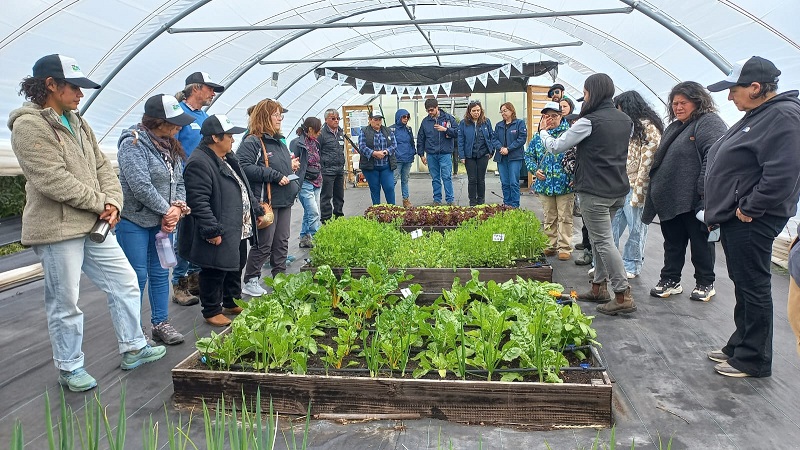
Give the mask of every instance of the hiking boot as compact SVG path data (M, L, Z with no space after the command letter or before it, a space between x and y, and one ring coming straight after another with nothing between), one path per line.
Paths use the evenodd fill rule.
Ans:
M154 325L152 331L153 339L165 343L163 344L172 345L179 344L184 342L184 336L176 330L174 328L169 322L165 321L159 324Z
M733 367L726 362L722 362L714 366L715 371L721 375L738 378L745 377L750 377L751 375L741 371Z
M72 371L60 371L58 381L61 386L66 386L71 392L84 392L97 386L96 380L81 367Z
M626 314L634 312L638 309L637 308L630 292L630 286L624 291L615 293L615 300L607 303L597 306L596 310L601 313L609 315Z
M451 202L447 202L447 206L455 206L455 202L453 201L449 201Z
M183 277L179 279L177 284L173 285L173 296L172 301L182 306L189 306L194 305L199 303L200 301L198 297L190 293L188 289L188 277Z
M434 201L432 204L432 206L442 206L442 203L439 201Z
M199 281L199 272L195 272L187 276L188 281L187 286L189 293L193 295L198 296L200 292Z
M571 256L572 255L568 252L559 252L558 257L559 260L564 261L569 260Z
M546 248L544 251L544 255L547 256L552 256L556 255L557 251L554 249L550 248Z
M142 332L146 340L147 345L149 345L153 346L157 345L154 341L148 334L144 326L141 327L142 331Z
M313 248L314 246L312 239L310 235L306 235L302 237L301 236L299 243L299 247L302 248Z
M247 295L251 297L259 297L266 294L266 290L265 290L260 286L258 278L254 277L246 282L242 289L242 293Z
M678 294L682 293L683 290L678 280L661 279L657 285L650 290L650 295L654 297L666 298L671 295Z
M715 350L707 353L707 357L711 360L719 363L726 362L730 357L726 354L721 351L723 350Z
M587 249L584 248L583 255L575 260L574 263L579 266L588 265L592 264L593 260L593 255L591 250Z
M122 361L120 366L122 370L132 370L146 363L157 361L163 357L166 353L166 348L163 346L152 346L148 345L139 350L126 352L122 355Z
M598 303L603 303L611 301L607 288L607 282L603 281L602 283L598 284L590 282L591 288L588 292L580 294L576 298L580 300Z
M402 204L404 208L412 208L413 206L410 201L409 198L403 198L402 200Z
M713 284L709 285L700 285L698 284L693 290L690 295L690 300L708 302L715 294L715 290Z
M240 314L243 310L243 308L239 306L234 306L236 307L223 307L223 314L230 315L236 315Z
M231 320L226 317L222 314L217 314L217 315L210 317L205 318L205 321L210 325L218 327L222 327L230 325Z

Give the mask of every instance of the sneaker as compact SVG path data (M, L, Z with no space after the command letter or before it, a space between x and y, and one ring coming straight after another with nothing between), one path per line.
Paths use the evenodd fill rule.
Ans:
M299 243L299 247L302 248L313 248L314 246L311 236L307 235L306 235L302 237L301 236Z
M583 255L577 258L574 262L577 265L581 266L588 265L592 264L593 259L593 255L591 251L592 250L586 249L584 247L583 254Z
M712 283L712 285L697 285L693 290L690 295L690 300L708 302L715 294L715 290Z
M592 277L593 276L595 272L595 268L593 267L589 269L587 273L588 275L588 276Z
M721 375L738 378L745 377L750 377L751 375L741 371L731 366L726 362L722 362L714 366L715 371Z
M142 331L142 332L146 340L147 345L149 345L153 346L157 345L154 341L148 334L146 331L144 326L141 327Z
M96 380L81 367L72 371L60 371L60 373L58 381L61 386L67 386L70 391L75 392L84 392L97 386Z
M402 203L403 207L406 208L410 208L412 207L412 203L411 203L409 198L403 198Z
M162 358L166 353L166 348L163 346L150 346L148 345L137 351L130 351L123 354L120 366L122 370L131 370L137 368L143 364L156 361Z
M179 279L178 283L173 285L173 294L172 301L182 306L189 306L194 305L199 303L199 299L196 295L191 294L188 288L188 277L184 277Z
M252 278L246 282L242 289L242 293L252 297L259 297L267 293L260 285L257 276L256 278Z
M165 343L163 344L172 345L179 344L184 342L184 336L176 330L174 328L169 322L166 321L153 326L152 335L153 333L153 339Z
M726 362L730 357L726 354L721 351L723 350L715 350L707 353L707 357L711 360L719 363Z
M626 275L627 279L633 279L637 277L637 274L632 273L630 272L626 272Z
M679 281L675 280L669 280L661 279L657 285L650 290L650 295L654 297L666 298L670 296L670 295L679 294L683 292L682 288Z

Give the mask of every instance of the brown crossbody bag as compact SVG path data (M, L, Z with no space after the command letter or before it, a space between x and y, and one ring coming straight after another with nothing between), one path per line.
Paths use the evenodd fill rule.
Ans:
M264 182L265 188L263 186L262 189L260 203L265 212L257 226L258 229L263 229L269 227L274 221L274 213L271 204L271 183L267 182ZM257 136L262 148L263 155L265 166L269 167L268 157L263 139L259 136ZM266 189L267 197L267 202L264 201L264 189Z

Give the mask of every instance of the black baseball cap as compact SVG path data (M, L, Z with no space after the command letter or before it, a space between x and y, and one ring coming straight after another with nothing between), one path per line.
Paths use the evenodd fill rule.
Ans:
M214 114L206 118L202 125L200 132L203 136L207 136L225 134L240 134L246 131L246 128L234 126L234 125L226 115L218 114Z
M757 56L754 56L748 59L736 62L728 76L723 80L706 87L710 92L718 92L732 87L738 85L748 85L754 82L761 82L776 83L781 72L771 61Z
M188 86L196 83L208 85L212 88L214 92L223 92L225 88L221 85L214 83L211 79L208 73L204 72L195 72L188 76L185 81L186 81L185 85Z
M52 54L43 57L36 61L32 70L32 76L36 78L43 78L52 77L56 79L64 80L71 84L81 88L96 89L100 89L100 85L88 79L82 72L75 59L58 54Z
M553 93L554 90L559 89L562 93L566 90L562 84L556 83L551 86L548 91L547 96L548 97L552 97Z
M180 105L174 96L162 94L149 97L145 104L145 115L156 118L163 119L169 123L183 127L195 121L194 117L186 113Z

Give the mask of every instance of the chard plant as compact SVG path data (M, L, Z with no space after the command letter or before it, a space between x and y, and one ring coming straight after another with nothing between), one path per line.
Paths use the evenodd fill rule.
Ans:
M511 323L508 319L509 315L508 311L500 311L493 305L480 302L472 302L468 311L468 324L478 328L465 333L466 340L465 345L474 352L471 362L474 366L487 370L487 381L491 381L492 375L503 361L511 361L519 356L519 347L510 342L503 343L506 330L510 328Z

